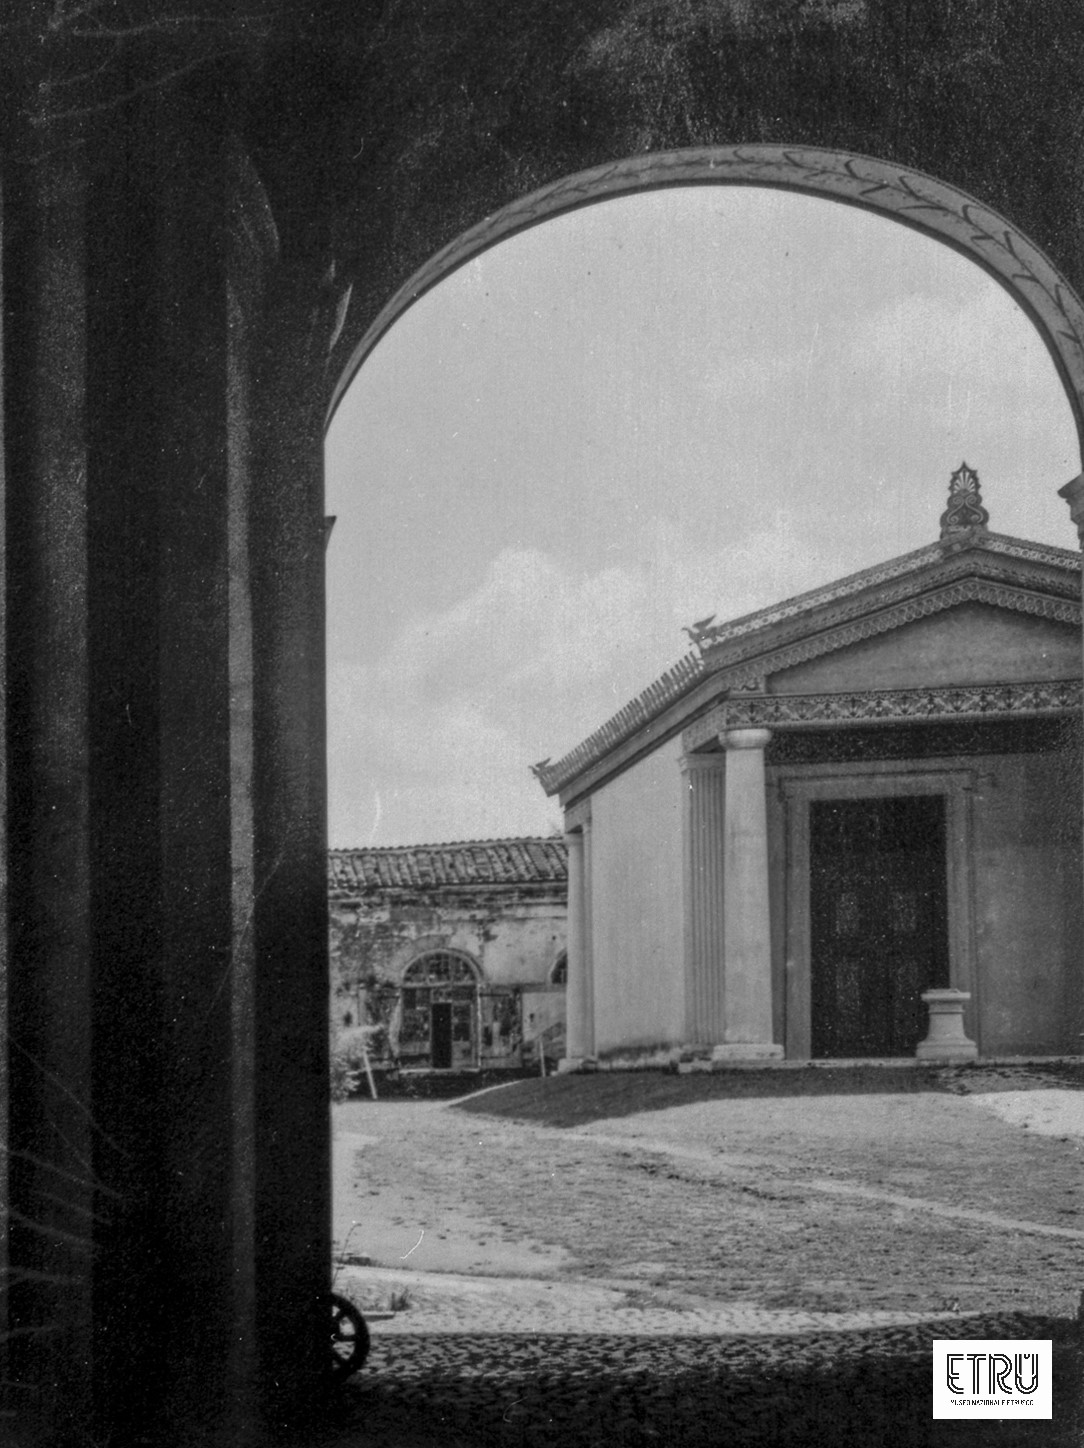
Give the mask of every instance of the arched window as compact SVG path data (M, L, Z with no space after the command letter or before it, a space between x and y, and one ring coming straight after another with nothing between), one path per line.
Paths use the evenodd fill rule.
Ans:
M450 951L434 951L419 957L408 965L403 978L399 1055L404 1066L427 1066L433 1069L462 1069L477 1065L478 968L469 957Z
M558 956L551 970L549 978L551 985L567 986L567 951L562 951Z

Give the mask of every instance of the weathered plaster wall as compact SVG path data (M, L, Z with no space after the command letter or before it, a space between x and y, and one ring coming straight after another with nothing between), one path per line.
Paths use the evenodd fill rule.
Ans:
M683 947L681 743L675 738L592 795L590 882L594 977L596 1052L601 1057L620 1048L646 1049L680 1043L685 1019Z
M410 961L429 950L453 950L468 955L478 966L486 985L545 985L559 954L565 949L566 907L563 898L535 900L494 894L420 904L383 901L374 905L332 901L330 939L333 1018L340 1024L357 1024L357 989L373 978L398 986Z
M770 678L770 693L809 693L887 688L926 688L939 686L1075 678L1081 673L1079 628L978 603L967 603L815 660L781 671Z
M332 898L330 914L331 1018L339 1051L356 1062L362 1037L373 1066L428 1069L435 1063L423 1037L416 1035L418 1009L424 1022L427 1010L401 989L410 963L431 952L449 951L470 958L478 974L469 1038L457 1036L455 1066L510 1068L535 1061L541 1048L553 1059L559 1058L565 1007L565 988L551 984L550 975L565 946L567 908L563 880L558 887L534 892L504 889L443 892L399 898L385 892L367 900Z
M1081 965L1081 835L1079 762L1065 754L1003 756L984 759L979 767L982 777L975 795L973 823L979 1043L984 1055L1044 1054L1078 1051L1084 1023L1084 992Z

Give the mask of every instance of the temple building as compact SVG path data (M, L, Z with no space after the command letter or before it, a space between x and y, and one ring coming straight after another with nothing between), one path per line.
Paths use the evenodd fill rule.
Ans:
M566 894L566 846L560 838L521 838L410 846L331 850L329 857L331 1019L338 1034L363 1033L372 1065L380 1069L458 1071L516 1068L560 1059L564 1053Z
M541 784L563 805L569 861L567 1068L640 1062L718 1065L743 1061L911 1058L928 1030L924 992L943 987L965 992L964 1031L984 1058L1079 1053L1084 1029L1081 948L1081 567L1078 553L991 532L975 473L964 465L953 475L939 538L927 546L734 621L694 625L692 653L561 760L534 766Z

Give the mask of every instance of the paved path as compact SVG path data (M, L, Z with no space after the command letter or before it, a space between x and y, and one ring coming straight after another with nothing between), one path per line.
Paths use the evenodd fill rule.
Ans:
M522 1336L543 1333L622 1336L747 1336L851 1331L945 1319L946 1329L958 1318L949 1308L939 1314L888 1311L820 1312L769 1309L749 1302L712 1303L693 1297L674 1305L675 1294L667 1294L666 1306L650 1299L661 1296L646 1290L643 1283L602 1283L543 1278L514 1278L414 1272L377 1268L343 1268L335 1287L355 1302L369 1318L374 1338L443 1334ZM391 1315L385 1310L394 1297L409 1302L405 1309Z
M805 1175L791 1185L775 1181L772 1188L778 1196L801 1197L812 1191L844 1198L861 1199L931 1216L988 1227L996 1230L1084 1241L1084 1230L948 1204L927 1198L824 1177ZM591 1128L568 1132L569 1138L580 1136L609 1147L626 1148L632 1143L641 1150L677 1160L694 1161L710 1167L716 1173L745 1173L779 1166L778 1158L760 1157L742 1153L728 1153L630 1133L607 1133ZM1045 1134L1066 1134L1069 1129L1064 1120L1051 1109L1040 1129ZM1081 1121L1079 1104L1084 1098L1081 1093L1060 1093L1071 1098L1072 1116L1067 1118L1076 1127ZM1000 1115L1011 1120L1011 1106ZM1026 1093L1033 1100L1037 1093Z

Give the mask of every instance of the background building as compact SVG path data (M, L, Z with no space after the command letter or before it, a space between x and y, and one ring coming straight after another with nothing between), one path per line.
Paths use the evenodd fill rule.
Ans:
M432 1070L465 1070L515 1067L564 1053L567 850L562 838L527 838L329 852L332 1021L340 1036L363 1030L374 1066Z

